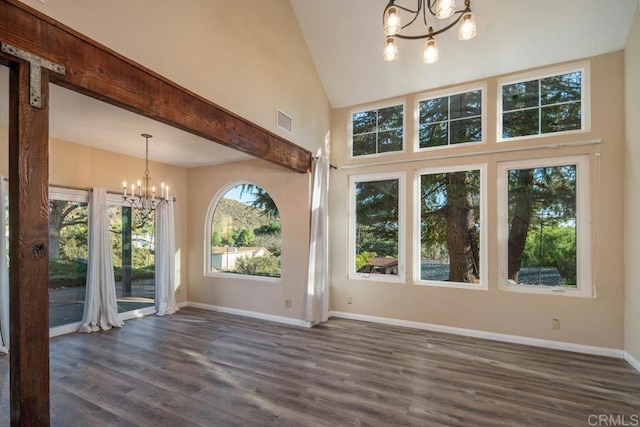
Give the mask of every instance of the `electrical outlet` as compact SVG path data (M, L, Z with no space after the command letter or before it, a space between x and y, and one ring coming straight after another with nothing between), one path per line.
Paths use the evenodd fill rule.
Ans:
M348 304L352 304L353 300L353 297L348 297L347 302Z
M559 319L553 319L552 322L552 329L557 330L561 329L560 328L560 323Z
M292 300L290 299L286 299L285 302L285 308L291 308L292 306Z

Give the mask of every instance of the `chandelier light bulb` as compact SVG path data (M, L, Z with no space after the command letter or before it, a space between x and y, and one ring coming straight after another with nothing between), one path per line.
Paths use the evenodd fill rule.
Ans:
M432 64L438 61L439 55L437 43L435 39L431 38L425 42L423 54L423 62L427 64Z
M459 40L465 41L474 38L476 35L476 25L474 17L472 12L467 12L463 14L460 20L460 23L458 35Z
M394 37L388 37L386 41L385 46L383 52L383 59L386 61L392 61L398 58L398 47Z
M444 19L448 18L454 14L455 10L455 0L436 0L434 7L436 17L440 19Z
M395 7L390 7L385 11L383 20L384 26L384 31L385 35L389 36L393 36L399 33L401 29L401 21L398 9Z

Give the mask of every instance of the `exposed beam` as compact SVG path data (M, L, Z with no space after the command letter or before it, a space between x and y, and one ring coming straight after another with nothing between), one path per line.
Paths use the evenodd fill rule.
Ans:
M236 115L119 54L16 0L0 0L0 40L53 61L66 67L66 76L50 75L52 82L87 95L156 120L248 154L302 173L308 172L311 168L312 155L309 151Z
M16 426L49 426L49 372L48 223L48 72L42 71L41 109L30 105L30 63L20 61L10 63L9 126L9 225L11 232L9 237L10 265L10 391L11 425Z

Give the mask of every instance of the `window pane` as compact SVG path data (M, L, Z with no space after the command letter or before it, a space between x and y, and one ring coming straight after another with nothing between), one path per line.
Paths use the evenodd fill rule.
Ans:
M126 206L109 206L109 214L112 249L112 260L116 285L117 304L119 313L153 306L155 295L154 221L154 214Z
M516 111L503 114L503 138L515 137L520 136L534 135L539 133L539 109L534 109L530 110Z
M401 129L380 132L378 136L379 140L379 152L383 152L402 151L402 142L403 130Z
M542 105L552 104L573 101L581 101L582 83L582 73L578 71L572 73L541 79L541 89L542 93L541 100Z
M420 148L432 147L446 145L448 144L448 122L442 122L438 123L420 126L419 137Z
M533 81L521 82L503 86L502 91L503 111L509 111L531 107L535 107L539 105L539 80L531 80Z
M368 133L370 134L356 135L353 136L353 154L354 156L370 154L376 154L376 140L377 136L376 133Z
M480 231L480 170L429 174L421 175L420 211L421 215L420 237L421 241L421 280L458 282L459 283L479 283L480 272L479 253Z
M403 105L399 105L397 106L389 107L378 110L378 130L382 131L383 130L402 128L403 126Z
M550 286L577 287L577 257L576 178L576 165L508 170L508 283L538 286Z
M448 110L448 96L439 98L422 101L419 103L420 115L420 123L423 124L431 123L448 120L449 119Z
M88 203L84 202L50 199L49 204L49 315L50 327L81 321L83 316L86 285L88 249Z
M481 109L482 102L481 101L481 91L479 90L455 95L450 97L450 119L455 119L476 116L480 116L482 112Z
M240 184L233 187L225 193L216 206L211 225L211 271L247 275L274 277L281 277L281 222L278 210L273 200L263 188L250 184Z
M550 133L581 129L581 102L576 102L574 103L562 104L543 107L541 110L542 120L542 133Z
M372 132L376 131L377 125L377 119L376 110L371 111L354 113L352 118L353 120L353 134L355 135L368 132Z
M355 241L356 271L361 273L398 275L398 260L399 194L399 179L394 179L376 181L358 182L355 186L356 220Z
M481 141L482 137L481 117L452 121L451 124L451 144Z

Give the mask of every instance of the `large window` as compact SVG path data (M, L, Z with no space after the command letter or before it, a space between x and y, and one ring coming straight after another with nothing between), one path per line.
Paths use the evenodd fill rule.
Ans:
M50 327L58 326L81 321L84 307L88 259L88 193L84 191L53 189L50 191L49 210L49 315Z
M480 87L457 93L431 97L419 100L417 106L418 111L417 132L418 141L417 150L466 143L483 141L483 91Z
M367 278L386 281L404 281L404 195L405 191L404 176L398 173L352 176L350 180L350 278Z
M118 201L118 204L110 205L108 210L112 252L112 259L116 288L118 312L126 312L154 306L155 300L155 264L154 213L135 209Z
M351 153L352 157L359 156L402 151L404 148L404 104L390 106L362 111L356 111L351 114Z
M484 166L468 166L470 167L439 169L426 169L418 171L417 205L417 222L416 230L419 230L418 244L415 250L415 261L417 282L434 285L487 288L486 273L486 255L485 242L486 238L483 224L485 220L484 205Z
M499 139L504 140L514 138L526 137L563 132L588 130L588 105L587 101L588 89L587 66L578 69L562 70L547 76L524 79L530 75L499 83L500 92L499 96L501 108L499 112Z
M206 274L219 274L253 276L276 279L281 277L281 222L279 212L275 203L269 194L261 187L248 183L242 183L227 188L219 199L215 200L208 218L206 233Z
M500 255L501 285L504 289L534 292L547 292L552 291L569 295L591 296L588 183L588 156L567 157L499 163Z

